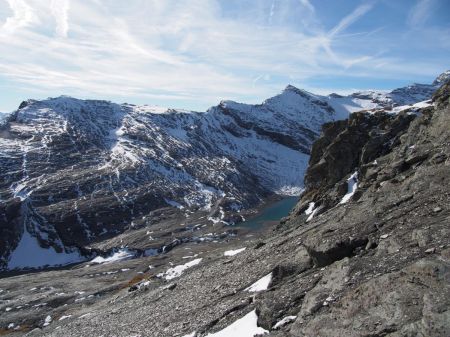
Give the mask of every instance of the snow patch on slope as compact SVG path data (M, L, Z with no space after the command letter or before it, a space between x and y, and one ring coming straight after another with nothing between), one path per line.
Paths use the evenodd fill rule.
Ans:
M340 97L329 96L326 98L328 103L336 112L336 120L347 119L350 112L351 113L363 110L369 110L379 108L380 104L374 102L370 99L365 99L355 98L350 96Z
M431 100L425 100L427 101L416 102L418 103L408 105L404 105L396 107L395 106L392 110L392 113L398 113L406 110L410 110L413 112L419 109L426 108L432 106L432 104Z
M98 256L92 260L91 261L92 263L101 264L111 263L115 262L122 261L134 258L137 254L133 251L126 248L122 248L117 251L111 254L110 256L106 257Z
M59 253L52 247L48 248L44 248L40 246L36 238L34 237L25 229L19 244L10 256L8 264L8 269L31 268L41 268L47 266L61 266L84 261L87 260L77 252L69 252Z
M183 336L181 337L196 337L196 332L195 331L191 333Z
M234 250L229 250L224 252L224 256L233 256L238 254L246 250L246 247L242 248Z
M356 170L347 180L348 190L348 191L343 197L340 202L340 204L344 204L348 202L354 194L356 192L358 184L358 174Z
M293 322L298 317L296 316L286 316L281 320L276 323L273 327L273 329L277 330L286 325L289 323Z
M308 217L306 220L306 222L308 222L312 220L316 214L317 212L320 208L320 206L316 207L314 202L310 202L307 209L305 210L305 214L309 216Z
M272 273L269 273L269 274L265 276L247 288L246 287L245 291L250 292L256 292L263 291L267 290L272 280Z
M181 276L185 270L186 270L194 266L199 264L202 260L202 258L198 258L198 259L193 260L185 264L176 266L168 269L166 272L158 274L157 277L164 278L167 280L170 280Z
M268 334L269 331L257 326L258 317L255 310L253 310L227 327L222 330L215 333L209 334L205 337L253 337L259 334Z

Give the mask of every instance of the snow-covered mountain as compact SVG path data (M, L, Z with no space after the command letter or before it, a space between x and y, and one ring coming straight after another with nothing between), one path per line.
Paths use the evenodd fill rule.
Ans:
M83 246L101 237L116 235L134 223L142 222L150 212L163 207L184 207L191 210L199 209L210 210L213 217L224 212L255 206L273 193L299 194L303 183L303 169L307 164L310 144L318 136L321 123L334 119L331 107L312 104L314 114L301 114L299 110L289 110L289 114L270 123L271 105L265 104L254 108L230 102L224 102L204 113L168 110L147 106L120 105L103 101L84 101L66 97L40 101L26 101L16 112L14 118L2 128L0 145L2 174L0 182L1 214L0 235L3 264L16 260L15 253L22 245L22 241L34 236L41 246L71 255L74 251L68 247ZM312 122L311 127L304 126L306 117ZM288 91L282 95L293 95Z
M449 82L450 78L450 70L448 70L442 73L433 81L432 85L435 86L441 86L446 83Z
M64 96L40 101L28 100L1 126L0 139L0 268L14 267L25 241L36 243L36 249L53 249L55 254L66 254L67 262L72 262L79 249L99 239L120 233L134 223L143 222L152 211L166 207L175 207L180 209L209 211L212 218L254 206L272 194L298 195L302 189L304 172L308 163L310 147L319 134L323 123L346 118L350 112L392 107L429 99L446 75L433 85L414 85L389 92L365 92L343 97L338 95L320 96L289 86L281 93L258 105L253 105L224 101L205 112L166 109L147 105L139 106L94 100L81 100Z

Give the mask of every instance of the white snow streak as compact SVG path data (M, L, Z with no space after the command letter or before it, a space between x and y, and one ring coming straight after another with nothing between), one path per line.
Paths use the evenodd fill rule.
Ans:
M276 330L289 323L295 321L295 318L296 320L297 316L288 316L286 317L285 317L274 325L273 328L274 329Z
M347 180L348 188L348 192L344 196L340 202L340 204L343 204L348 202L357 190L357 186L358 180L357 181L358 174L356 170Z
M229 250L224 252L224 256L233 256L238 254L246 250L246 247L242 248L234 250Z
M319 207L316 207L315 209L315 204L316 203L312 202L310 203L308 208L305 212L306 215L309 215L306 221L307 222L311 221L319 209Z
M310 202L307 210L305 210L305 214L308 215L309 215L313 212L315 204L314 202Z

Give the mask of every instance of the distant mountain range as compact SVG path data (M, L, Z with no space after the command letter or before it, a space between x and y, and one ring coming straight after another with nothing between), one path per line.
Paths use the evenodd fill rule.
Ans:
M103 237L111 237L136 224L143 223L150 212L165 207L174 207L184 212L200 210L209 212L211 221L229 221L229 215L255 206L273 194L297 195L302 191L304 174L308 163L311 145L318 138L324 123L344 119L352 112L363 110L375 111L381 109L395 112L414 108L413 104L429 100L433 92L450 77L448 70L431 84L415 84L388 92L366 91L344 96L333 94L326 96L316 95L289 85L279 94L255 106L226 100L204 112L168 109L145 105L119 104L96 100L84 100L63 96L40 101L34 100L24 101L8 120L0 125L0 268L7 269L12 260L17 261L16 251L26 240L45 250L52 249L68 259L58 259L58 264L72 262L79 249Z

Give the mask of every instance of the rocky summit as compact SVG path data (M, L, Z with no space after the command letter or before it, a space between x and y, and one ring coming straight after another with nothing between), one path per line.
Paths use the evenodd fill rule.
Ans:
M257 106L225 101L203 113L61 97L42 101L26 101L1 124L0 137L0 250L2 274L0 281L0 333L15 336L127 336L172 337L237 336L450 336L450 87L447 71L431 85L414 85L387 93L373 92L320 96L289 86L280 94ZM255 207L281 194L300 195L299 200L288 216L259 230L245 229L245 220Z

